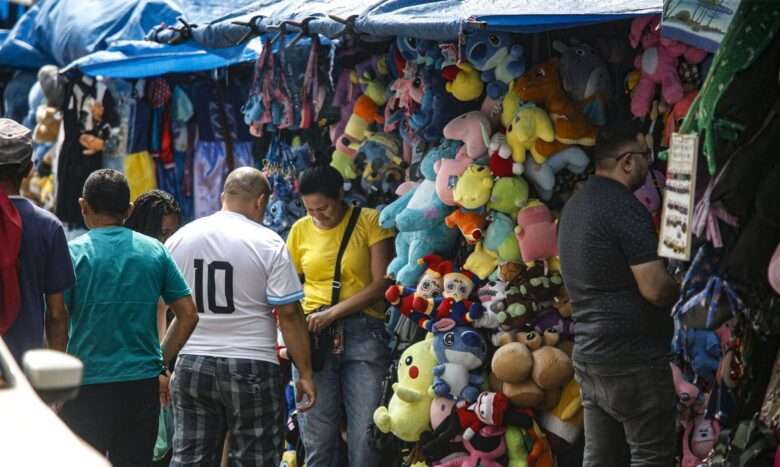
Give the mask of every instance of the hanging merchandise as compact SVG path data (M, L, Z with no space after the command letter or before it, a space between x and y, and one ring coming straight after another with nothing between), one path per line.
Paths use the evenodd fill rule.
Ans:
M112 131L119 123L113 98L106 85L99 79L76 75L69 77L65 89L66 98L63 119L64 140L58 155L57 182L57 201L56 214L65 223L76 226L83 226L83 219L78 204L78 200L82 193L82 187L89 174L103 167L102 155L107 140L111 137Z

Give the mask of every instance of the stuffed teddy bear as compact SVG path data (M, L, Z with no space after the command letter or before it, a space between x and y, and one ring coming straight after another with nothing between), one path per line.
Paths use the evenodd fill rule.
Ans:
M509 85L513 80L521 76L525 70L525 65L523 61L523 46L516 44L512 44L512 35L508 33L481 31L468 32L465 36L465 56L467 61L476 69L482 72L481 77L483 82L487 84L487 95L494 99L499 99L506 93Z
M485 247L483 242L478 242L475 246L474 251L469 255L464 264L464 267L475 274L482 280L487 279L496 269L499 263L497 253L486 248Z
M661 85L661 94L665 102L672 106L684 97L684 89L678 73L678 65L681 58L692 64L700 64L706 57L706 51L688 46L680 42L662 38L660 30L660 16L642 16L633 20L629 36L629 41L632 47L636 49L641 45L641 52L636 58L634 64L635 68L641 71L641 76L632 95L631 104L632 114L637 117L645 117L649 112L656 93L656 86Z
M384 433L392 433L401 440L409 442L419 441L421 433L428 429L430 421L430 409L433 398L430 391L433 380L433 371L437 363L432 350L432 341L428 339L414 344L404 351L399 360L397 373L398 381L392 385L394 393L387 407L381 406L376 409L373 415L374 424Z
M416 298L414 302L414 310L423 315L418 323L421 327L429 331L439 330L444 331L456 325L461 326L470 324L482 317L482 306L478 303L472 302L469 298L476 286L476 279L473 273L467 270L450 270L443 277L443 291L441 296L428 299L421 297ZM431 314L434 309L435 313Z
M492 221L488 227L484 242L484 246L488 251L496 251L499 261L509 262L521 261L522 257L518 243L514 233L514 229L516 225L513 219L506 215L499 212L493 212L491 215Z
M500 132L496 132L491 138L490 144L488 148L489 154L489 159L488 166L495 177L511 177L514 175L521 175L524 170L524 165L520 163L515 162L512 157L512 150L506 142L506 135Z
M417 284L416 288L402 286L397 284L389 286L385 293L385 299L393 306L398 307L400 313L405 316L412 318L415 322L419 321L420 317L415 315L414 302L417 297L421 297L427 300L432 299L442 293L444 274L452 270L451 262L443 260L442 256L436 255L428 255L417 261L428 266Z
M559 62L558 58L553 58L530 69L519 79L513 83L513 89L523 101L536 103L545 109L553 121L555 140L552 144L540 139L535 146L536 151L543 156L547 156L557 153L569 145L595 146L597 130L595 126L591 125L579 108L563 90L559 70Z
M557 226L547 206L537 200L532 200L517 214L517 226L515 230L523 259L526 263L551 258L558 255L557 238Z
M481 210L470 210L458 209L445 218L446 225L450 228L458 228L468 244L474 245L482 239L483 233L487 224L487 217L485 212Z
M509 176L500 178L495 181L491 194L490 200L487 206L489 210L506 214L514 218L517 216L518 211L526 205L528 201L529 188L527 183L523 178Z
M469 327L463 326L456 326L448 331L435 334L433 340L433 348L438 364L433 370L434 379L433 386L433 392L436 396L449 398L473 403L479 394L479 388L485 380L479 371L487 355L487 344L478 332Z
M33 141L38 144L43 143L56 143L62 119L61 113L54 107L41 105L36 109L36 125L34 130Z
M480 74L473 66L466 62L462 62L455 65L459 70L454 79L446 83L445 89L457 99L464 102L471 101L479 98L482 94L484 90L484 84L480 78Z
M397 228L399 232L395 239L396 256L388 267L387 275L404 286L410 287L415 285L426 268L417 261L430 253L446 253L452 248L457 240L457 233L446 226L443 219L453 211L436 196L434 163L443 158L454 158L458 146L456 142L446 141L440 145L430 150L422 160L420 167L424 180L397 200L385 207L380 213L380 225L384 228Z
M579 104L590 122L595 125L602 126L606 124L606 106L611 94L612 86L610 74L605 62L593 47L572 38L569 45L557 40L553 42L553 48L561 54L560 61L560 71L563 89Z
M574 174L583 174L589 166L590 160L586 153L579 146L569 146L554 154L549 157L544 164L538 164L530 158L526 160L523 174L535 187L541 199L546 201L551 199L554 193L556 181L556 174L565 169Z
M455 189L453 193L453 198L456 204L464 208L473 210L481 208L487 204L490 198L494 182L491 172L487 167L471 164L458 179Z
M526 151L530 152L535 161L541 165L549 154L542 154L537 149L537 141L541 140L550 143L556 140L552 122L546 112L532 103L527 103L519 107L507 129L506 140L512 151L513 161L520 163L524 163L526 159Z

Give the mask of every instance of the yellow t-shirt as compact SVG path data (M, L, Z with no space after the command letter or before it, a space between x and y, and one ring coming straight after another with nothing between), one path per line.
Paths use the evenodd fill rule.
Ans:
M299 274L304 276L304 291L303 310L308 314L323 306L330 306L336 257L353 208L350 207L338 226L328 230L317 227L310 216L304 217L295 223L288 235L287 243L291 258ZM342 287L340 297L342 301L355 295L372 282L370 263L370 247L383 240L393 237L394 232L380 227L378 222L379 214L375 209L363 208L342 259ZM367 314L380 319L384 319L385 308L381 302L365 310Z

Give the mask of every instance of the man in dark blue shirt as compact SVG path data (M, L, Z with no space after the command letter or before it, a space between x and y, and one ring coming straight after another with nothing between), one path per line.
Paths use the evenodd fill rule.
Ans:
M9 197L22 219L22 238L18 261L19 269L19 287L21 295L21 308L15 320L3 338L17 361L21 361L23 353L30 349L43 347L47 343L50 348L65 351L68 337L68 315L64 305L63 291L73 286L75 279L66 239L62 225L54 215L38 207L18 194L22 180L32 169L32 157L31 130L9 119L0 119L0 191Z
M596 174L566 204L560 221L559 244L562 274L571 299L576 330L574 354L575 374L581 387L585 417L585 466L623 466L629 464L647 466L669 466L673 461L675 434L675 395L668 358L673 328L668 308L677 300L679 286L667 272L662 261L657 255L657 238L651 215L632 193L644 183L652 158L641 135L629 125L606 128L601 132L595 152Z

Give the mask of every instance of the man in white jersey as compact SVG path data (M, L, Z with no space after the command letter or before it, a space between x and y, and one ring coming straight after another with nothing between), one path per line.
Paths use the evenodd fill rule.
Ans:
M200 319L198 327L180 352L171 383L171 393L175 427L172 466L219 465L226 431L231 434L230 453L231 465L279 466L283 445L285 416L282 381L275 349L277 330L271 309L278 311L279 326L290 355L302 376L296 384L300 412L313 406L316 397L310 361L309 338L299 301L303 296L302 287L283 240L275 233L261 225L270 192L267 179L255 168L244 167L235 170L227 176L221 197L223 210L184 226L165 243L194 293Z

